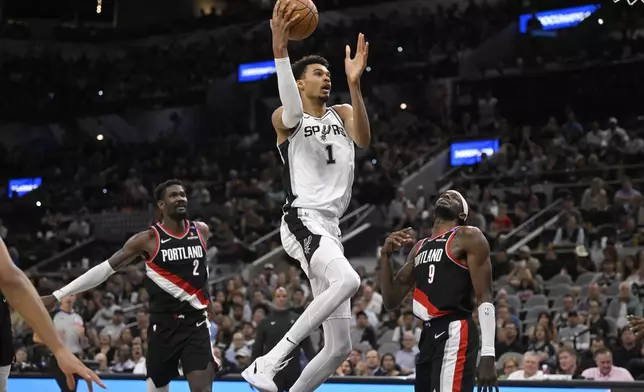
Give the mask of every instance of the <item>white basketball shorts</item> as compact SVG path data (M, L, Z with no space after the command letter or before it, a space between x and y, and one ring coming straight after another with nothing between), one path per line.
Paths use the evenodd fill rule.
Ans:
M334 217L326 216L315 210L296 208L292 208L283 216L280 230L282 245L287 254L300 262L302 268L309 279L314 298L329 287L325 272L330 262L337 259L343 259L349 264L344 255L344 249L340 240L341 232L339 228L339 220ZM342 303L327 319L342 318L351 318L350 299Z

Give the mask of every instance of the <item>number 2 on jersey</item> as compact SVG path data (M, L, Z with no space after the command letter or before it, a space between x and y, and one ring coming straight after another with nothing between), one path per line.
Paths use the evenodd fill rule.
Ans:
M326 163L329 164L335 164L336 162L336 161L333 156L333 147L332 145L328 145L324 148L326 148L327 154L327 159Z
M433 282L435 274L435 266L434 264L430 264L429 266L428 273L429 277L428 278L428 283L430 284Z
M199 276L199 270L198 272L199 264L199 260L195 259L193 262L194 269L193 271L193 275L195 276Z

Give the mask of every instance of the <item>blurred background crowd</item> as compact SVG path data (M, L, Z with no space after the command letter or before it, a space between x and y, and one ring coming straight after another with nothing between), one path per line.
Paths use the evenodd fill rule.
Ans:
M644 29L638 8L608 1L568 29L554 29L539 13L564 7L560 2L470 1L351 1L317 1L322 24L311 38L293 45L291 58L316 52L328 57L334 70L334 102L348 102L342 71L343 47L363 31L371 42L370 65L362 81L373 133L371 148L358 152L353 202L342 222L346 253L364 282L352 302L352 353L336 372L338 376L412 376L422 328L407 302L393 312L383 309L376 260L378 247L387 232L413 226L417 240L431 234L435 197L447 188L459 189L473 209L468 223L483 230L491 245L497 318L497 369L509 379L539 379L555 374L578 378L618 381L644 377L644 349L626 325L626 315L641 315L644 292L644 189L644 137L642 61ZM168 17L149 18L142 29L115 27L117 10L106 0L100 13L63 8L48 16L57 22L44 26L30 20L18 2L6 1L0 24L0 90L13 98L0 101L0 233L15 263L27 272L42 296L48 294L112 254L128 236L153 222L152 188L172 176L183 180L188 190L190 218L207 222L214 234L207 244L214 312L209 315L213 349L224 365L221 374L241 372L264 348L266 322L281 312L301 313L311 299L311 289L302 271L280 252L278 225L285 196L281 181L281 165L268 119L278 100L274 77L243 85L236 80L239 64L270 59L269 1L216 1L198 9L197 17ZM102 287L63 300L59 312L78 313L77 330L65 331L65 341L100 372L145 374L148 317L143 267L137 264L112 276ZM49 353L33 341L32 332L17 313L12 313L17 372L41 372L46 365ZM455 142L491 140L499 147L477 150L466 163L454 161ZM302 345L300 363L305 364L324 343L320 331ZM3 185L16 178L41 179L29 192ZM519 15L529 16L525 33ZM125 13L119 23L135 23ZM395 259L402 265L408 248Z

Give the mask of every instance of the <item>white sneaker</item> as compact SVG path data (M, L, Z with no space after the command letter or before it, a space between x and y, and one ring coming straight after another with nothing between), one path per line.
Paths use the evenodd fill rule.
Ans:
M264 356L257 358L247 369L242 372L242 377L254 388L261 392L278 392L278 389L273 380L275 374L287 366L292 357L278 364L273 360Z

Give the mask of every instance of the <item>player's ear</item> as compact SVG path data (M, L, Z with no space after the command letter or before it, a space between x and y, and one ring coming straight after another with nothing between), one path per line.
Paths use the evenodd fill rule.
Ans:
M465 213L461 212L459 215L459 219L463 221L464 222L466 222L467 218L467 215Z
M301 79L297 79L296 82L299 90L304 90L305 84L304 86L304 81Z

